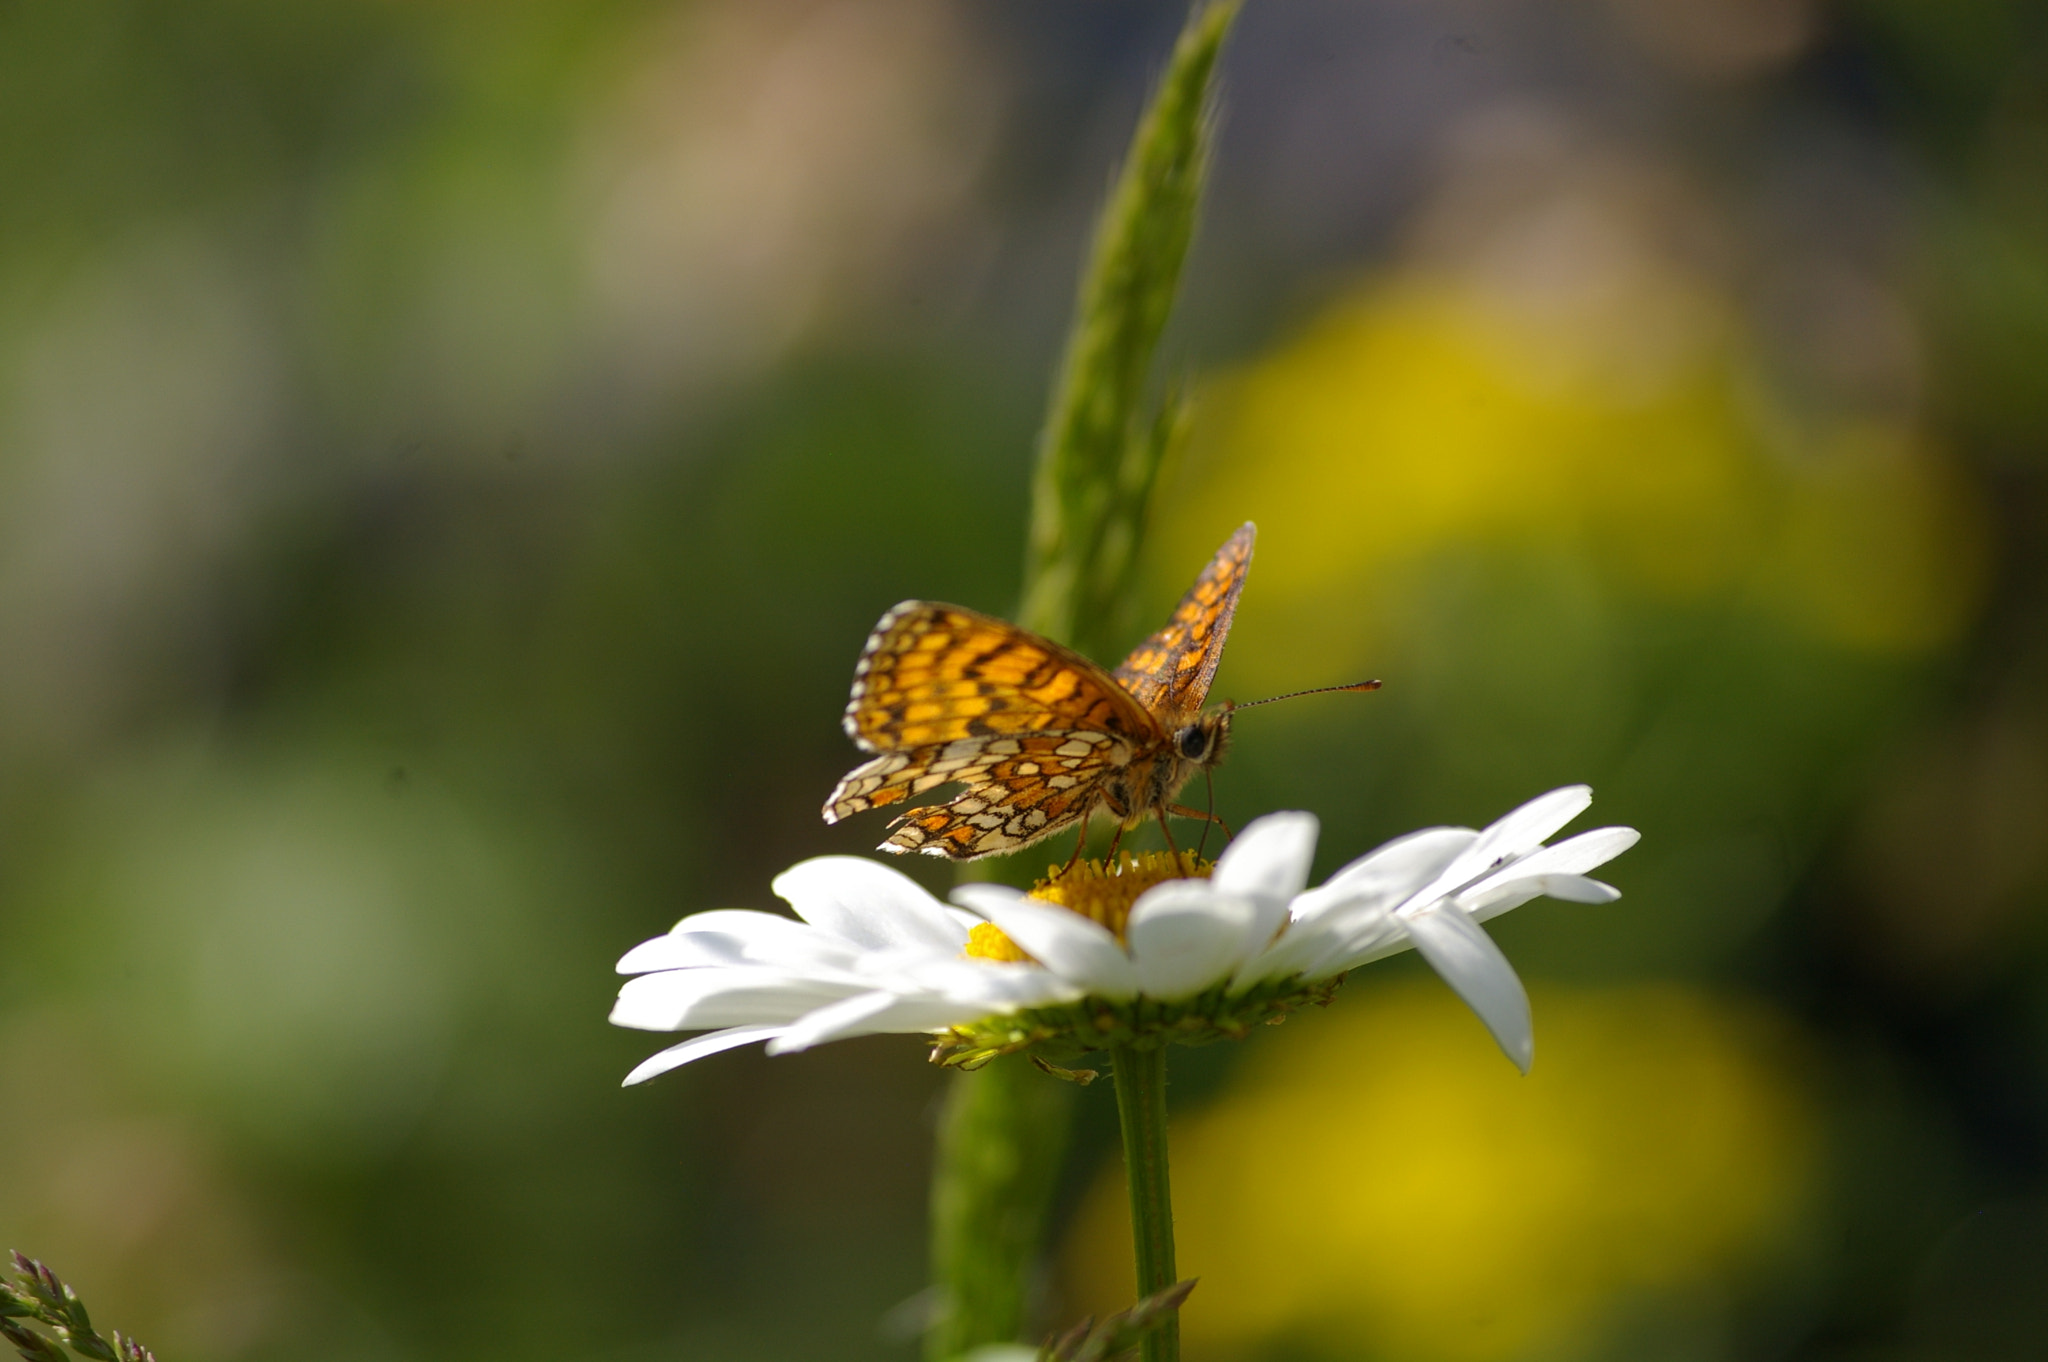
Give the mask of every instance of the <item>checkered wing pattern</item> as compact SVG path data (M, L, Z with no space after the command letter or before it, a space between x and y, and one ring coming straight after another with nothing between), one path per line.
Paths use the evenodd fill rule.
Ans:
M961 783L967 788L949 804L912 809L897 818L884 850L916 851L962 859L1018 849L1072 825L1093 804L1102 777L1122 764L1116 754L1131 751L1128 741L1102 733L1082 731L1013 737L966 738L942 745L883 754L846 776L826 808L827 821L869 808L893 805L942 784Z
M1104 776L1167 740L1151 716L1098 665L1063 647L1004 621L956 606L906 601L882 617L859 663L843 725L856 742L877 756L842 779L822 811L827 822L906 800L943 784L963 784L967 790L947 806L913 809L899 818L884 850L924 852L965 859L1024 846L1071 824L1086 813Z
M1247 522L1224 544L1179 603L1167 625L1140 644L1114 672L1115 679L1170 732L1200 712L1223 651L1252 554L1256 528Z

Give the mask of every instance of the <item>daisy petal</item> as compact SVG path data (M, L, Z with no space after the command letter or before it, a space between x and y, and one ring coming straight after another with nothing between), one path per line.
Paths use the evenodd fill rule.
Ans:
M1544 896L1563 901L1593 904L1604 904L1618 900L1622 896L1618 889L1604 882L1580 875L1568 874L1546 874L1537 878Z
M1504 882L1483 896L1458 895L1454 901L1478 922L1488 922L1544 895L1541 882L1515 879Z
M1322 886L1297 897L1289 910L1296 924L1314 921L1325 914L1358 906L1391 907L1438 877L1480 835L1472 829L1446 827L1427 829L1399 838L1344 866Z
M1415 943L1408 933L1403 919L1392 914L1383 913L1361 924L1344 938L1342 942L1319 967L1324 974L1333 974L1354 969L1414 949Z
M1529 800L1483 829L1480 841L1496 846L1512 848L1540 844L1589 807L1592 801L1592 788L1582 783L1558 788Z
M857 1031L864 1023L886 1011L898 1001L895 994L879 990L841 999L807 1013L767 1045L767 1054L778 1055L800 1051L827 1040Z
M883 992L844 1000L807 1015L766 1048L770 1055L794 1053L828 1042L871 1034L933 1031L975 1019L983 1010L953 998L930 996L902 996Z
M918 991L957 1003L975 1017L1075 1000L1087 990L1037 964L998 962L976 959L924 963L907 979ZM956 1018L937 1025L955 1025Z
M1258 904L1248 897L1219 893L1202 881L1169 881L1144 891L1132 908L1125 931L1140 993L1165 1000L1189 996L1226 979L1251 952L1248 936L1258 916Z
M743 964L747 961L744 950L734 938L717 934L679 934L674 932L638 944L621 957L615 971L623 976L688 968Z
M1621 897L1620 891L1605 883L1582 876L1566 874L1549 874L1530 876L1512 876L1489 882L1490 887L1459 893L1455 901L1479 921L1487 921L1534 899L1545 896L1566 901L1593 904L1611 903Z
M1418 887L1437 875L1478 838L1478 831L1461 827L1436 827L1416 831L1393 840L1343 866L1326 881L1324 889L1342 885L1366 891L1406 884Z
M1527 994L1509 962L1489 936L1462 910L1447 904L1411 917L1404 923L1415 945L1432 967L1481 1019L1508 1057L1526 1074L1533 1058L1533 1031Z
M1013 942L1055 974L1082 986L1089 992L1112 999L1128 998L1139 989L1131 960L1113 934L1099 924L1064 908L1021 897L1004 903L995 895L974 895L972 905L989 913L989 919Z
M1306 884L1315 849L1319 825L1315 815L1304 812L1282 812L1259 817L1248 823L1217 860L1210 883L1220 892L1258 897L1275 897L1285 900L1301 892Z
M1592 794L1589 786L1575 785L1551 791L1525 803L1488 826L1439 878L1446 886L1456 886L1531 851L1590 805Z
M849 963L855 954L848 944L805 923L771 913L754 910L712 910L685 917L666 935L640 944L620 960L617 972L627 974L696 966L744 963L766 964L798 968L821 964L837 966Z
M1296 975L1311 979L1324 977L1337 971L1326 967L1345 942L1349 918L1342 914L1329 914L1304 923L1294 923L1271 945L1253 955L1233 976L1231 992L1241 992L1261 982Z
M780 970L743 966L669 971L635 977L622 986L609 1019L613 1024L643 1030L680 1030L752 1024L786 1024L821 1005L867 988L858 982L801 978Z
M1518 863L1516 868L1526 874L1559 872L1579 875L1596 868L1633 847L1642 835L1634 828L1616 826L1597 829L1579 834L1553 845L1535 851Z
M634 1068L623 1081L622 1086L631 1086L645 1081L696 1059L761 1040L771 1039L780 1034L783 1028L776 1026L741 1026L700 1035L658 1052Z
M1218 892L1244 896L1257 907L1247 931L1244 952L1248 956L1266 948L1289 918L1290 901L1304 889L1314 852L1319 823L1313 815L1302 812L1284 812L1255 819L1242 831L1218 861L1209 885Z
M863 857L827 856L802 861L777 877L771 886L807 923L864 948L922 946L946 954L957 953L965 944L966 934L939 901L903 873Z
M1024 890L1002 884L977 882L958 885L950 891L949 897L955 902L985 918L989 918L988 905L1006 907L1028 897Z

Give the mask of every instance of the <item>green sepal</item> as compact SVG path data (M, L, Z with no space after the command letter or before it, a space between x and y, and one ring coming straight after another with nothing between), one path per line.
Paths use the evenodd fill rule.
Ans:
M1028 1051L1049 1070L1087 1053L1126 1046L1147 1050L1171 1044L1198 1045L1245 1038L1255 1026L1280 1024L1304 1006L1327 1007L1346 977L1341 975L1308 982L1295 977L1267 981L1237 995L1229 994L1227 982L1187 999L1169 1001L1143 997L1127 1000L1088 998L1072 1003L1025 1010L956 1027L938 1038L931 1052L932 1063L972 1071L1000 1056Z

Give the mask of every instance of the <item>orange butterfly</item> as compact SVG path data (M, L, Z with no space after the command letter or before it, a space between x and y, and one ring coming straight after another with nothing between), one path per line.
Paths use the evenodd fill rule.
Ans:
M1247 522L1223 545L1179 604L1168 624L1138 646L1112 674L1074 651L1005 621L960 606L908 601L883 615L859 659L843 726L860 747L877 755L842 779L822 809L828 823L957 782L967 788L946 805L913 808L896 818L882 851L929 853L962 860L1018 849L1082 822L1099 806L1128 830L1150 815L1220 819L1172 802L1187 779L1218 764L1228 743L1233 705L1202 712L1252 556L1255 527ZM1379 682L1330 689L1373 689Z

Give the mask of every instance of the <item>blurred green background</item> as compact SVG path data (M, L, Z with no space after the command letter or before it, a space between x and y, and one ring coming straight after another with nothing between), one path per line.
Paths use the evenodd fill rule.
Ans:
M865 630L900 597L1014 605L1031 444L1093 209L1182 14L1172 5L527 0L496 4L0 3L0 1243L47 1257L112 1322L174 1359L909 1358L923 1272L923 1197L939 1075L905 1037L774 1060L733 1052L627 1093L617 1080L662 1040L605 1026L617 955L697 908L770 905L769 876L800 856L869 849L880 826L820 824L820 799L855 756L836 720ZM1199 393L1196 439L1166 478L1148 567L1157 614L1237 522L1258 520L1261 545L1216 694L1243 697L1378 674L1387 690L1247 714L1216 794L1226 818L1301 806L1323 817L1322 870L1416 825L1483 822L1554 784L1592 782L1597 820L1641 827L1611 907L1533 904L1496 927L1533 992L1539 1059L1525 1081L1412 957L1362 972L1330 1012L1176 1062L1176 1151L1190 1356L1251 1362L2037 1358L2048 1317L2048 9L1896 0L1325 0L1251 8L1230 47L1215 189L1168 350ZM1047 1326L1129 1300L1109 1093L1089 1091L1041 1303Z

